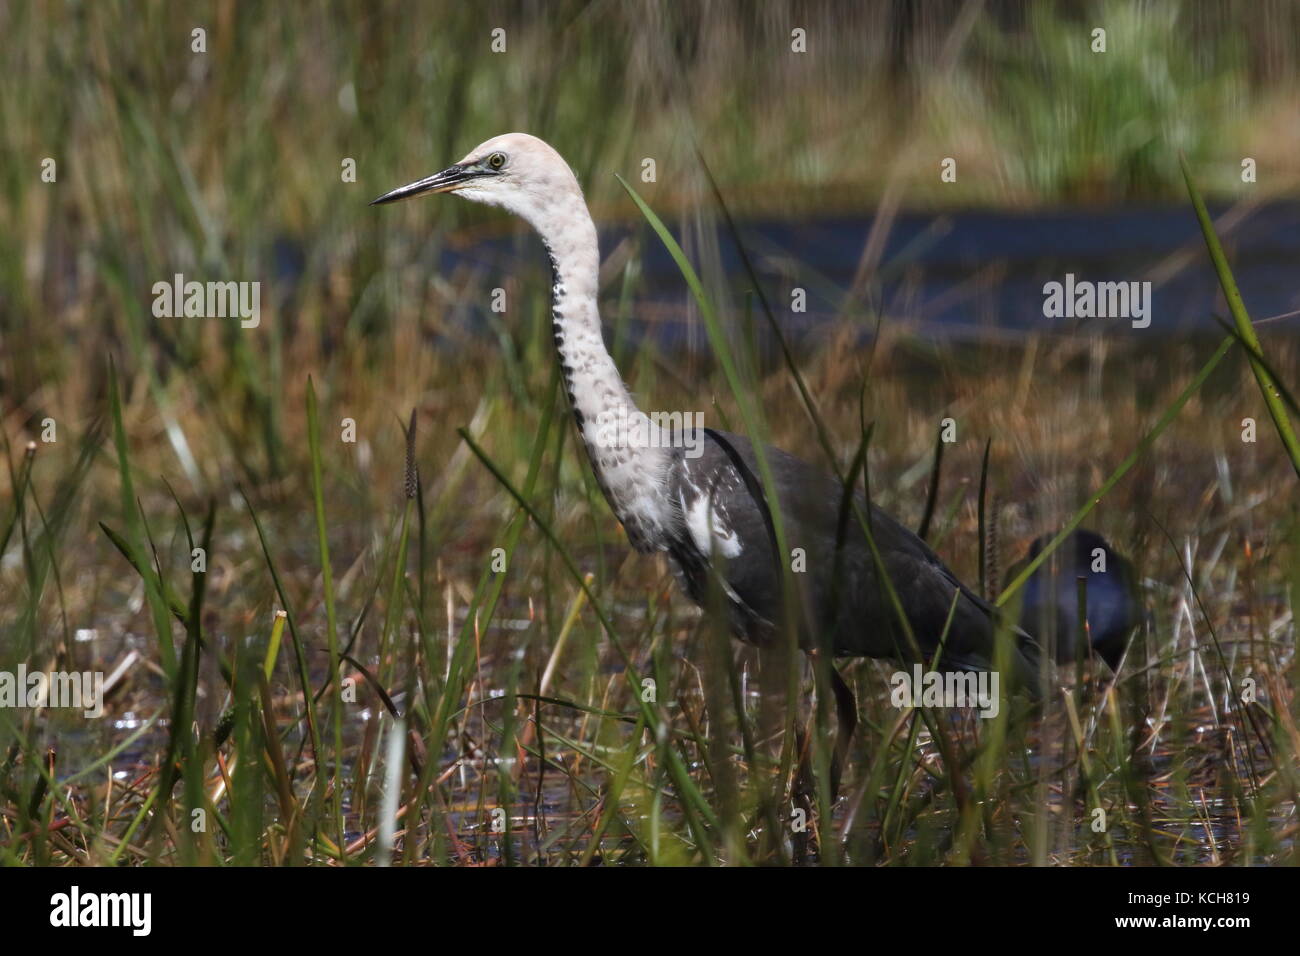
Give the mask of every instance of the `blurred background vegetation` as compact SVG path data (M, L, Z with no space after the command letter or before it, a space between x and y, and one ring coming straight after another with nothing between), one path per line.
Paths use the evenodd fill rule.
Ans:
M656 209L687 224L712 215L698 149L737 216L889 213L901 206L1030 208L1071 203L1182 202L1176 152L1184 150L1211 198L1241 195L1240 158L1253 156L1262 172L1251 196L1292 195L1300 179L1300 7L1293 3L986 3L937 0L924 4L574 2L506 4L318 3L275 9L236 4L10 3L0 11L10 81L0 91L0 224L0 378L10 423L29 424L70 389L65 410L102 391L103 354L112 353L163 397L168 365L226 364L199 388L234 419L254 415L274 440L280 400L269 384L336 347L386 355L395 304L407 265L430 271L446 229L467 224L514 231L515 225L458 203L379 217L365 201L460 157L473 144L507 129L528 130L554 143L574 166L602 223L632 218L613 173L639 183ZM275 288L265 348L221 326L155 322L143 309L153 282L176 274L257 279ZM939 161L958 158L958 182L940 183ZM1107 53L1091 53L1091 30L1106 28ZM639 182L644 157L656 159L656 184ZM806 30L807 54L791 52L794 28ZM41 182L46 157L57 162L57 185ZM206 54L190 51L195 28L206 30ZM356 160L356 182L341 181L344 159ZM492 52L493 29L505 30L506 52Z

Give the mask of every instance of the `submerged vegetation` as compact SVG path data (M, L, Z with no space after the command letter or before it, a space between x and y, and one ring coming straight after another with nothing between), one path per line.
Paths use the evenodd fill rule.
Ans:
M262 12L217 1L202 18L174 7L8 5L0 13L12 78L0 88L0 177L0 428L9 481L0 503L0 669L103 672L104 717L48 707L0 707L0 862L30 864L535 863L1256 864L1299 862L1296 621L1300 568L1294 392L1300 357L1286 320L1251 326L1202 203L1195 201L1226 300L1204 304L1225 326L1208 338L1035 333L1009 340L935 341L874 301L874 229L841 317L789 352L768 348L787 312L747 267L727 275L718 235L746 244L745 217L760 211L794 218L900 207L1155 199L1192 205L1177 157L1213 198L1257 200L1239 178L1241 156L1258 159L1263 197L1298 185L1300 12L1288 4L1257 4L1250 15L1194 4L935 4L901 19L891 5L864 4L846 19L829 7L574 3L510 9L422 6L396 15L359 3ZM489 134L523 127L565 147L599 215L638 224L604 257L606 331L630 386L662 408L701 409L707 425L746 430L841 475L860 462L873 499L926 536L963 579L1015 608L1001 577L1031 539L1080 521L1103 532L1137 567L1148 617L1117 676L1093 661L1038 712L1015 700L987 721L970 712L894 706L888 662L841 663L861 711L838 804L792 830L793 726L832 727L811 668L790 671L738 644L678 595L663 560L630 552L577 447L552 356L547 284L533 240L456 258L502 220L451 202L378 218L364 204L385 189L441 167ZM175 277L262 282L260 326L155 315L151 288ZM636 334L647 313L643 254L679 241L680 299L695 349ZM1109 29L1104 70L1087 50L1094 19ZM790 55L791 23L807 28L809 54ZM940 183L939 158L958 156L958 182ZM827 756L814 747L818 791L826 797ZM935 443L943 419L956 422L956 442Z

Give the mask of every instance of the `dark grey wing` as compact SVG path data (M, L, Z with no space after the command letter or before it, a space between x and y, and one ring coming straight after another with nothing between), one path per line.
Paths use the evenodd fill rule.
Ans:
M913 659L916 655L908 645L856 516L850 513L842 534L839 523L844 487L836 479L777 449L766 450L776 488L784 527L796 584L801 588L805 613L804 644L829 645L836 656L864 656ZM780 616L781 569L775 562L773 518L761 500L758 463L751 442L740 436L709 430L699 459L682 459L673 488L688 504L712 492L713 518L724 534L712 542L714 553L725 549L722 573L733 607L733 628L749 628L741 637L762 644ZM993 665L997 610L964 585L920 538L878 507L869 509L872 533L922 657L936 652L951 608L953 615L941 663L960 669L987 670ZM1014 664L1022 682L1035 689L1040 681L1037 646L1028 635L1014 628ZM707 556L688 532L694 554L687 556L700 580L707 582ZM867 514L865 498L854 496L861 514ZM754 619L765 621L768 629L754 632Z

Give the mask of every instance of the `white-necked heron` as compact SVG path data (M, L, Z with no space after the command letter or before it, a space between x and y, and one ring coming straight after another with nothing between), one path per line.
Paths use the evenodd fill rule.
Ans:
M695 602L707 606L713 581L722 589L732 633L759 647L772 642L782 620L783 568L777 564L769 510L754 449L748 438L705 428L692 458L681 435L662 434L659 425L636 405L605 346L598 308L598 235L575 174L552 146L528 134L510 133L487 140L454 165L378 197L377 205L434 193L448 193L502 208L525 219L540 236L552 263L554 339L572 410L598 484L637 551L667 553L685 590ZM837 537L844 492L839 480L782 451L766 449L788 545L804 549L808 568L800 577L805 623L799 640L804 649L826 648L835 656L913 659L895 612L882 587L865 533L855 521L849 535ZM961 582L924 541L856 491L857 506L868 517L876 545L922 656L935 656L951 612L952 618L936 667L967 671L993 668L997 610ZM1014 682L1038 694L1042 686L1037 645L1025 632L1007 625ZM846 743L856 717L844 712L846 688L831 668L842 724L839 744Z

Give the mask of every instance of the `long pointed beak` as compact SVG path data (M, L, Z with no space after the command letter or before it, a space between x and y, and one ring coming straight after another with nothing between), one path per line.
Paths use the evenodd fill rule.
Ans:
M410 199L425 193L439 193L453 191L470 179L472 175L466 168L459 165L455 165L426 178L397 188L373 200L370 205L386 204Z

